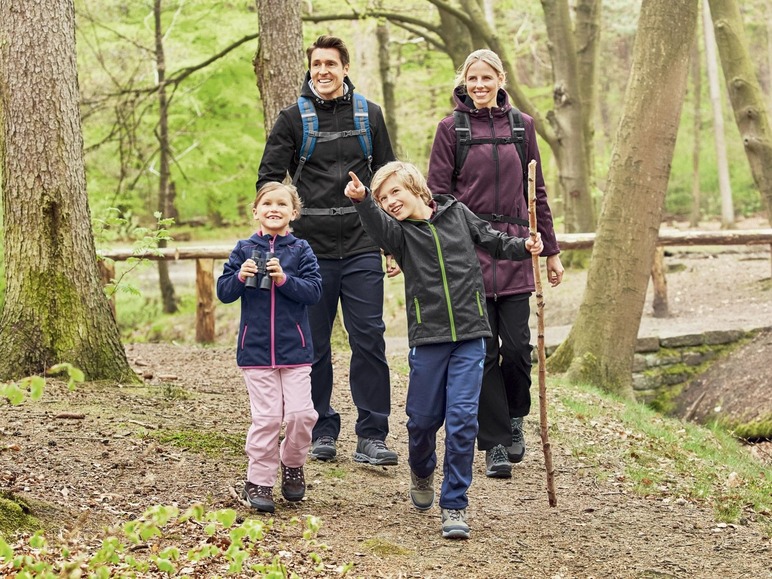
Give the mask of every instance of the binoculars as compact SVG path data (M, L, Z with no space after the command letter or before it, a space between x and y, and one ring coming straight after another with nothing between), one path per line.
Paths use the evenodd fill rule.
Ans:
M259 289L265 290L269 290L272 284L272 280L266 269L267 262L274 257L274 252L267 252L263 254L258 250L254 250L251 257L253 261L257 264L258 275L253 276L246 279L245 286L252 289L259 287Z

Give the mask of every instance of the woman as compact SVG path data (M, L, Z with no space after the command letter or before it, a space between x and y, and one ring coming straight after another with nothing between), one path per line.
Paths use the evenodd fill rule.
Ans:
M506 78L500 58L491 50L481 49L470 53L459 72L453 94L456 112L468 117L472 142L465 150L457 149L457 132L454 114L444 118L438 125L429 162L428 185L433 194L452 194L495 228L515 237L526 237L528 233L528 211L524 187L523 165L513 140L514 130L509 111L515 112L504 89ZM478 449L486 451L486 477L511 478L511 463L521 462L526 451L522 420L530 413L531 355L529 320L530 313L529 298L535 288L531 263L495 259L477 249L484 278L487 310L493 336L486 343L487 352L478 415ZM545 188L533 119L517 111L513 118L521 120L525 135L523 146L526 162L536 159L536 208L538 227L544 246L548 281L554 287L561 282L564 274ZM459 170L456 157L467 156Z

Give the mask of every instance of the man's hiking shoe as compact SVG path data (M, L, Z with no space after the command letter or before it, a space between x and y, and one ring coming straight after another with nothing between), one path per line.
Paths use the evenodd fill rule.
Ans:
M431 508L434 502L435 497L435 493L433 485L433 472L428 477L424 478L418 477L411 469L410 498L415 508L419 510L427 510Z
M443 538L458 539L468 539L470 536L470 528L466 522L466 509L446 509L442 508L442 534Z
M306 488L305 484L303 466L294 468L288 467L282 463L281 465L282 477L281 491L284 498L288 501L300 501L304 497Z
M486 476L493 478L511 478L511 464L509 460L507 451L503 445L498 445L490 449L485 451L486 459Z
M330 436L321 436L313 441L312 446L308 454L309 457L316 460L327 461L335 459L337 453L336 448L336 440Z
M246 480L242 493L242 497L244 504L259 512L273 513L275 509L275 504L272 495L272 487L256 485Z
M374 439L359 437L357 446L353 457L355 462L368 463L374 465L388 466L389 465L398 465L398 460L397 453L388 449L384 441Z
M526 447L523 425L523 417L516 417L511 419L512 435L512 444L506 448L507 452L508 458L511 463L518 463L522 461L525 455Z

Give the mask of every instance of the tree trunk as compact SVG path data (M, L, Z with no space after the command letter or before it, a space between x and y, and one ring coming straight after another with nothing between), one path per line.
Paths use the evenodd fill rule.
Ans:
M306 68L306 59L304 54L302 24L299 2L280 0L256 0L258 19L259 42L253 65L263 107L265 133L268 135L280 111L297 100Z
M168 121L168 101L166 89L165 66L165 55L163 41L163 31L161 19L162 0L154 0L155 49L157 80L158 84L157 93L159 101L159 126L157 136L159 144L159 179L158 210L164 218L176 212L170 208L170 159L171 153L169 140ZM169 274L168 262L162 260L158 262L159 286L161 295L163 311L168 314L177 312L177 301L174 287ZM158 247L162 248L167 246L166 240L159 240Z
M83 370L87 378L128 381L137 379L128 363L112 313L100 283L86 190L76 65L74 8L72 0L29 0L22 5L6 1L0 2L0 103L3 223L6 295L0 321L0 381L43 372L55 363L69 362Z
M699 47L699 43L695 42L691 61L693 85L693 143L692 168L693 172L692 179L692 206L690 216L690 227L697 228L701 217L701 185L699 169L700 167L700 158L701 126L702 119L701 108L701 95L702 87L701 80L702 72L700 64L701 63Z
M772 133L770 129L769 118L762 91L751 58L738 5L735 0L709 0L710 9L724 75L737 124L741 135L754 180L766 205L768 218L772 220Z
M586 172L590 179L590 194L594 188L594 166L595 128L596 122L595 107L597 100L597 64L600 45L601 23L601 0L582 0L576 4L576 38L579 94L582 106L582 114L584 145L587 158L587 167Z
M718 70L718 58L716 52L716 41L711 22L710 11L708 0L702 0L703 16L703 24L705 43L706 65L710 96L713 114L713 133L716 152L716 163L721 204L722 228L729 229L734 227L734 213L728 160L727 155L719 75Z
M395 85L391 70L390 54L389 49L389 24L386 21L377 23L376 34L378 45L378 60L383 97L383 107L386 124L392 146L395 151L400 152L398 136L398 125L396 118L397 103L395 93Z
M583 301L569 335L549 360L550 369L568 372L569 379L590 384L632 399L632 367L634 351L655 249L686 83L690 52L693 44L698 14L698 1L644 0L641 9L631 72L613 152L611 165Z

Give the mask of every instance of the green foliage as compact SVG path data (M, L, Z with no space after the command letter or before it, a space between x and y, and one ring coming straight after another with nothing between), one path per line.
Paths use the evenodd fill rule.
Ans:
M18 405L24 403L26 398L33 401L37 400L42 396L46 382L44 377L40 376L31 376L23 378L17 382L0 383L0 399L5 398L11 405ZM84 381L84 375L82 371L68 363L62 363L52 366L46 373L51 376L66 373L68 377L67 387L72 391L75 387L76 383Z

